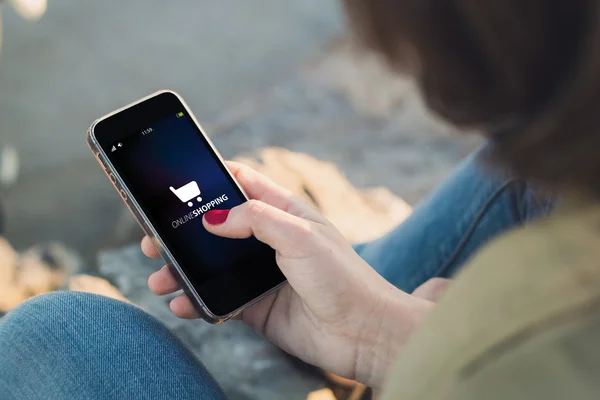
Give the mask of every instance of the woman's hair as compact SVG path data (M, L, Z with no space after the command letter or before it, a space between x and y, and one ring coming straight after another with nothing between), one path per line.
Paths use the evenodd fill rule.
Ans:
M459 127L483 129L493 139L494 159L501 161L522 177L535 179L557 186L572 186L591 190L600 196L600 57L599 0L344 0L350 21L364 43L382 53L395 69L413 75L419 84L426 102L432 110Z

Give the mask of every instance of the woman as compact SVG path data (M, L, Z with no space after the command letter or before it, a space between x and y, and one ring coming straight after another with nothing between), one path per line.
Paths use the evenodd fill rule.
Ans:
M385 238L353 249L328 221L284 189L246 167L231 162L229 166L253 200L229 211L207 213L202 223L212 233L230 238L254 236L277 250L277 262L290 284L242 314L242 320L286 351L326 370L381 388L387 379L386 399L487 398L596 398L600 357L594 357L598 344L600 282L599 245L600 208L597 204L599 165L596 149L600 136L595 135L600 73L598 1L489 0L419 1L347 1L350 15L363 39L383 53L395 68L415 75L431 108L458 126L482 128L491 138L491 144L470 159L443 187L416 210L409 220ZM167 398L225 399L222 392L188 351L159 323L134 307L85 294L53 294L33 299L5 317L0 328L0 389L11 398ZM509 177L513 175L538 181L543 188L565 191L555 215L514 231L473 258L475 251L496 234L548 213L553 201L538 197L537 191ZM426 283L409 296L411 289L435 276L450 276L466 261L469 265L436 306L440 281ZM166 268L150 276L149 287L160 296L179 289ZM183 318L197 317L187 298L181 295L171 302L171 311ZM495 174L480 166L479 159L496 160ZM141 247L151 258L159 255L145 239Z

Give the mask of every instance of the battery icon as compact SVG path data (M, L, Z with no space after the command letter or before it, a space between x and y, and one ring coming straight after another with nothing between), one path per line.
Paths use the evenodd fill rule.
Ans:
M178 118L180 118L184 116L184 113L183 112L179 112L177 115Z

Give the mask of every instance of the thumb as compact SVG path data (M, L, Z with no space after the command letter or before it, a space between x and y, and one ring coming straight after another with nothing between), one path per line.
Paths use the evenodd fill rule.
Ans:
M309 256L316 243L315 236L314 222L296 216L257 200L250 200L230 210L213 210L206 213L203 219L203 225L210 232L216 235L229 238L247 238L253 235L260 241L268 245L285 257L304 257Z

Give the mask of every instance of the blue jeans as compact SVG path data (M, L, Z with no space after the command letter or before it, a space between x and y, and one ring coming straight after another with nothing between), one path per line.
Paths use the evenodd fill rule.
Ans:
M355 249L370 265L395 286L409 293L432 277L452 277L478 249L501 233L548 214L554 206L554 197L539 191L519 180L494 174L480 165L487 149L485 147L467 157L450 177L416 207L410 217L394 230L381 238L369 243L356 245Z
M27 301L0 320L0 394L3 400L42 399L176 399L217 400L227 398L199 361L194 358L176 337L159 322L136 307L113 300L89 294L63 292L45 295ZM384 237L371 243L356 245L356 251L387 279L401 289L410 292L431 277L451 277L475 251L492 238L506 230L548 213L554 201L539 196L529 186L517 181L486 173L476 164L481 150L466 160L449 180L423 202L404 223Z

